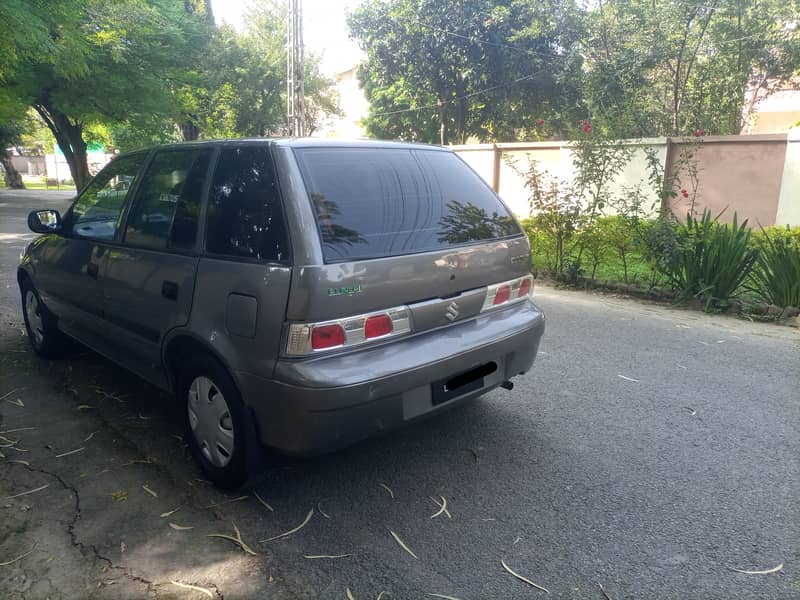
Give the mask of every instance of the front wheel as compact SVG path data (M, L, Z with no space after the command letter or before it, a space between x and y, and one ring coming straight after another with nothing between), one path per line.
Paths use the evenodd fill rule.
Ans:
M203 354L192 358L187 366L181 371L178 382L178 395L183 404L184 422L186 438L193 456L209 479L220 487L227 489L239 489L247 480L249 474L247 460L249 446L258 442L250 438L249 431L244 422L245 410L237 387L225 368L214 358Z
M48 359L57 358L63 354L66 344L66 338L58 329L55 318L47 309L42 302L38 293L29 279L25 279L21 285L23 315L27 334L32 347L37 354Z

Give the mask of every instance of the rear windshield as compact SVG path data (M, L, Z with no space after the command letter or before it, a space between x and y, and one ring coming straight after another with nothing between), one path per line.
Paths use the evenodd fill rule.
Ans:
M474 171L452 153L443 151L376 148L300 148L295 151L316 216L326 263L383 257L444 249L454 246L519 235L519 228L505 207Z

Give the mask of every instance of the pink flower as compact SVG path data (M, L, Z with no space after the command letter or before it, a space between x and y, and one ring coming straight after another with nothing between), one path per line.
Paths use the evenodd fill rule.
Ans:
M539 118L536 122L536 125L540 127L544 125L545 122L543 118Z
M591 126L592 128L590 121L586 121L583 123L583 127L582 129L584 133L590 133L591 131Z
M681 192L681 193L685 199L689 197L689 193L686 189L682 189Z
M703 129L698 129L693 132L693 136L698 137L704 136L705 134L705 130Z

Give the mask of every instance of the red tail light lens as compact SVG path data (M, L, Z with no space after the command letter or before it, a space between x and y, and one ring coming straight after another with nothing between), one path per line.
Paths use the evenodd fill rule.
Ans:
M336 347L344 345L345 341L345 333L343 328L336 323L331 325L326 325L313 328L311 338L311 346L313 350L318 350Z
M530 293L531 285L531 280L528 278L526 278L521 281L518 293L518 297L521 298L526 296Z
M496 305L503 304L509 300L510 296L511 289L509 285L504 285L499 287L494 298L493 304Z
M379 337L392 333L393 329L392 319L388 315L384 314L370 317L365 321L365 337L368 339Z

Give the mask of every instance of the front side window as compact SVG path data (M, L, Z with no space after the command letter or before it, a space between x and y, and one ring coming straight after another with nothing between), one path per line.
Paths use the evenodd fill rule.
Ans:
M194 244L203 184L212 149L164 150L155 156L143 177L127 221L125 243L136 246L163 250L166 246L189 250Z
M241 258L272 261L285 261L288 257L288 243L279 194L269 151L264 145L222 149L209 192L206 242L206 249L209 253Z
M116 158L93 179L73 205L65 219L63 230L65 233L85 237L108 240L114 239L127 194L140 168L146 157L145 153Z

